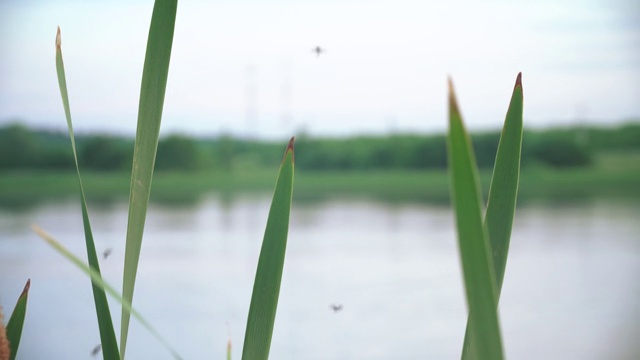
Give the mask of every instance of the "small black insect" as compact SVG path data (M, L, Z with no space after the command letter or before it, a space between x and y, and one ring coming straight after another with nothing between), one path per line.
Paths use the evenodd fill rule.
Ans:
M317 58L318 57L323 53L327 51L319 46L316 46L316 47L311 50L316 54Z
M103 258L106 259L109 257L112 251L112 249L110 248L108 248L103 251Z
M96 345L94 348L93 348L91 352L91 356L94 357L100 352L101 348L101 344Z

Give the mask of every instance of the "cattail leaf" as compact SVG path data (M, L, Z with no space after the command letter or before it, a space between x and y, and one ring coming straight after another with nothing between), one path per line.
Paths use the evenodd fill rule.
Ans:
M510 103L507 112L497 152L489 193L487 207L484 220L484 225L487 229L489 234L494 265L497 289L497 297L499 301L505 271L515 210L519 182L523 129L523 92L521 78L521 72L517 77ZM469 322L473 321L474 313L469 313L462 355L462 359L477 359L472 355L477 352L475 342L471 335Z
M452 204L454 209L467 303L470 312L476 314L472 323L471 330L477 345L476 349L478 358L483 359L499 360L504 358L497 309L497 296L494 267L490 249L489 237L482 221L482 207L481 190L475 157L469 136L459 111L451 80L449 80L449 130L447 142L449 166L451 181L451 194Z
M294 171L294 152L293 148L294 138L292 138L285 152L276 183L275 189L266 227L258 263L248 317L242 356L242 360L264 360L268 358L275 319L284 263L288 231L289 219L291 205Z
M129 201L129 208L123 278L123 297L128 303L132 303L139 260L156 154L170 60L174 31L177 7L177 0L156 0L153 9L143 70L138 116L137 130L134 150ZM120 353L123 360L125 355L129 326L130 314L127 309L123 307L121 318L121 342Z
M61 47L61 37L60 28L58 28L56 38L56 67L59 86L66 118L68 129L79 185L83 223L88 261L90 266L100 275L100 269L86 204L85 194L79 167L75 140L71 116L64 65ZM111 315L107 300L106 295L102 289L93 282L92 287L104 359L118 359L120 358Z
M9 360L15 360L19 347L26 314L28 295L30 287L30 278L26 283L26 284L21 294L18 299L13 311L6 326L6 336L9 343Z

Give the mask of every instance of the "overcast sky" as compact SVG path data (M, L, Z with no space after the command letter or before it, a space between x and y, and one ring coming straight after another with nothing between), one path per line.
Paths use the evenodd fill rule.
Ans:
M570 125L587 122L617 122L640 117L640 2L628 0L455 1L391 0L260 1L256 0L179 1L177 20L162 127L164 132L178 131L193 134L215 134L222 131L259 136L288 136L303 129L312 134L332 135L396 131L440 131L446 128L446 76L452 75L465 121L473 128L498 128L502 124L517 72L523 71L526 126ZM82 132L104 130L134 135L143 59L153 1L38 1L0 0L0 124L18 118L35 125L64 129L66 125L55 73L55 31L60 26L74 127ZM327 50L318 57L312 50L317 45Z

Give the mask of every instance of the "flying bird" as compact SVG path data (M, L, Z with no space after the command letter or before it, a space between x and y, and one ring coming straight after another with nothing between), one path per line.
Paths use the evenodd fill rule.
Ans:
M336 313L342 310L343 309L343 305L341 304L334 304L336 303L329 305L330 309L331 309Z

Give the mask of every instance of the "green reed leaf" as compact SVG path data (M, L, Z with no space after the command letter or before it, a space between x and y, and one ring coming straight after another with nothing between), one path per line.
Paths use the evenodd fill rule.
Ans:
M155 161L163 106L168 75L171 51L173 40L177 6L177 0L156 0L154 5L148 39L142 78L137 130L134 151L131 181L123 279L123 297L128 303L132 303L138 265ZM123 307L121 321L121 344L120 353L123 360L126 349L130 317L129 311Z
M294 171L294 152L293 148L294 138L292 138L285 152L276 183L275 189L266 227L259 259L256 274L248 317L242 356L242 360L263 360L268 358L275 319L285 256L292 194Z
M462 267L469 312L476 314L472 323L471 331L477 343L477 355L479 359L499 360L504 358L496 305L497 297L493 262L490 250L489 237L482 221L482 200L478 172L475 157L469 136L464 126L454 93L453 84L449 80L449 132L447 140L449 168L451 177L451 198L455 214L458 236L458 242L462 263Z
M131 306L131 303L122 297L115 288L102 279L101 274L91 267L86 264L62 245L50 235L37 226L33 225L32 228L37 234L64 257L90 277L95 285L113 297L149 331L173 356L176 360L182 358L177 352L150 324L142 315Z
M10 346L9 360L14 360L16 356L19 346L26 314L28 294L30 287L30 278L26 283L24 289L19 297L12 313L6 327L6 336Z
M519 181L523 128L523 92L521 80L521 72L517 77L504 124L497 152L484 221L484 225L487 229L489 234L493 258L497 289L497 299L499 300L505 272L511 233L515 211ZM477 352L475 342L470 333L470 323L474 317L474 313L470 313L463 347L462 359L475 359L473 355Z
M66 118L79 184L84 233L89 265L100 275L100 270L87 209L86 204L85 194L78 164L78 160L67 89L65 71L61 47L61 39L60 28L58 28L56 39L56 67L59 86ZM102 347L104 359L118 359L120 358L111 315L106 296L103 290L93 282L92 287Z

